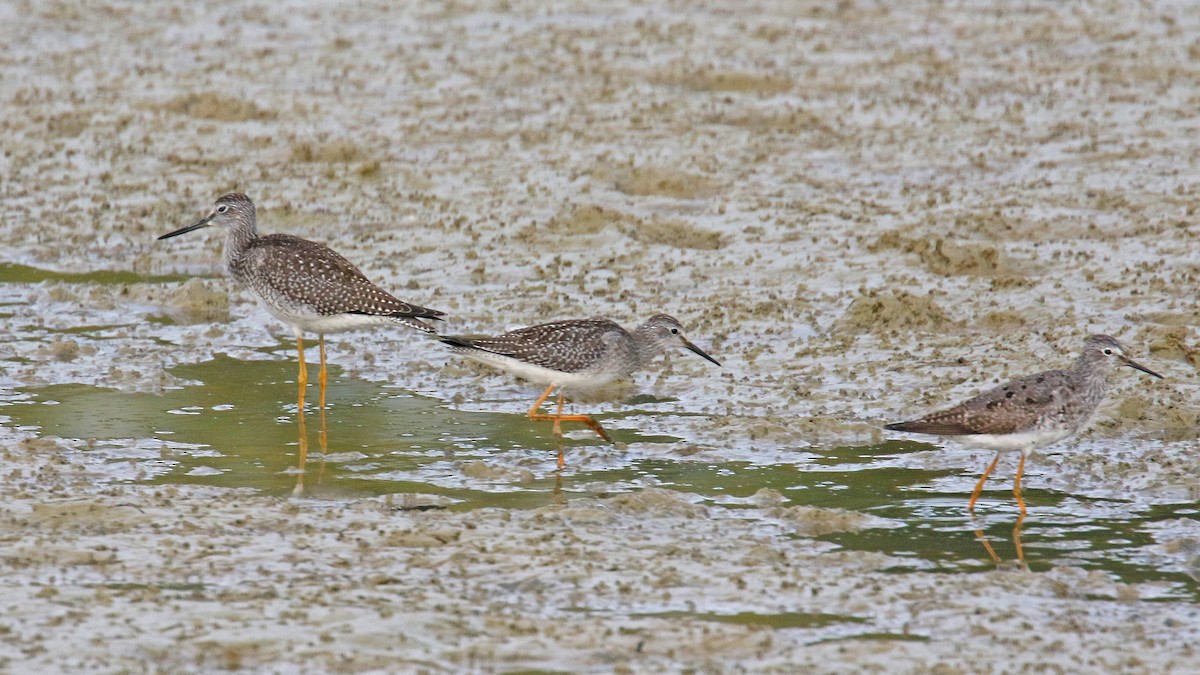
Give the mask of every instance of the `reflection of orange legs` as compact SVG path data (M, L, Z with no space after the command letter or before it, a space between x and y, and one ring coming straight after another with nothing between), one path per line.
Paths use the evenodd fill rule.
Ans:
M555 474L554 487L552 491L552 496L555 504L566 504L566 498L562 492L563 476L561 471L557 471ZM561 448L560 450L560 459L561 457Z
M293 490L293 497L299 497L304 495L304 480L308 449L308 445L303 402L301 399L301 403L298 413L298 425L299 435L297 465L297 479L296 484Z
M1023 518L1026 514L1026 505L1021 494L1021 484L1026 456L1025 452L1022 451L1014 484L1014 495L1020 509L1020 513Z
M611 442L611 439L596 420L586 415L565 415L561 412L564 401L560 391L557 413L553 415L549 415L539 412L539 408L556 388L556 385L550 385L528 411L527 416L530 420L554 420L554 431L555 435L561 435L561 421L573 421L582 422L607 441Z
M996 466L1000 457L1000 452L997 452L996 456L978 481L972 493L969 503L968 509L973 515L974 511L974 506L983 488L985 482Z
M997 554L984 533L983 529L976 529L974 532L975 536L981 543L994 563L998 564L1002 562L1001 558Z
M318 379L320 396L319 394L320 410L324 411L326 404L326 388L328 376L327 377L326 356L324 338L322 333L319 337L320 366Z
M324 338L323 333L319 338L320 363L319 378L320 397L319 404L321 426L318 435L322 457L317 482L320 483L325 464L324 459L328 454L328 435L326 415L326 396L328 376L326 354Z
M294 497L302 497L306 490L305 480L306 474L307 457L309 449L304 408L302 406L298 411L298 451L296 468L297 480L293 492ZM320 469L316 478L316 484L321 484L324 466L324 459L328 454L328 437L326 412L323 407L320 411L320 428L318 435L320 446L321 458Z
M1022 524L1026 516L1023 512L1017 519L1012 533L1018 561L1023 565L1025 565L1025 560L1021 535Z
M1021 481L1023 476L1026 457L1026 452L1022 451L1014 483L1013 493L1020 510L1019 516L1015 523L1012 535L1018 562L1027 569L1021 535L1022 526L1027 514L1027 508L1021 492ZM969 503L969 510L973 515L975 503L987 478L995 468L1000 456L998 451L996 456L987 468L976 485ZM975 534L976 538L981 542L988 554L996 564L1001 562L1000 558L987 540L982 529L976 529Z
M305 391L308 381L308 377L304 354L304 345L302 335L297 331L296 338L296 343L298 354L299 370L297 380L299 392L298 395L298 407L302 418L305 401Z
M1021 534L1023 522L1026 518L1025 514L1021 514L1016 521L1012 533L1012 537L1018 562L1023 566L1027 568L1025 559ZM992 561L998 565L1002 563L1002 559L996 552L988 540L982 528L974 531L975 536L982 544Z

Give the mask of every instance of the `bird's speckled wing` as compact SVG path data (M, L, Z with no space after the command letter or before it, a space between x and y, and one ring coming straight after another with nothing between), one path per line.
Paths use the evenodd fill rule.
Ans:
M1035 428L1040 420L1064 418L1071 380L1066 371L1054 370L1016 379L950 408L932 413L916 420L886 425L889 430L951 436L985 434L1011 434Z
M439 318L445 313L401 301L371 282L348 260L328 247L321 244L289 235L276 234L260 237L251 242L240 259L240 274L268 301L283 296L288 302L305 305L322 315L350 313L403 318ZM418 321L412 322L428 329L426 325Z
M458 349L474 349L512 358L542 367L571 373L583 371L603 362L612 341L603 338L608 333L625 333L625 329L611 320L597 319L559 321L522 328L501 335L485 337L461 336L442 337L442 341Z

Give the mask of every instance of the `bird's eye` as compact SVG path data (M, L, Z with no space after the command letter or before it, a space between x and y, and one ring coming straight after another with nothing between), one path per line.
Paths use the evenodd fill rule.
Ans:
M228 205L220 205L216 210L218 214L223 214L227 212L229 208Z
M1113 350L1110 348L1106 348L1103 350L1103 354L1111 356L1113 354Z
M670 328L672 329L670 331L672 335L675 335L679 334L679 329L675 328Z

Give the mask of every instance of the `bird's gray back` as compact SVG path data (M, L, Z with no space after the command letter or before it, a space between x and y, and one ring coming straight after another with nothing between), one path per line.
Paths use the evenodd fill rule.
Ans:
M608 319L583 319L559 321L522 328L500 335L488 337L459 337L454 339L476 349L512 358L541 367L572 373L605 369L611 364L619 365L626 361L631 363L630 373L636 367L631 336L623 327Z
M387 316L400 315L435 317L442 313L405 303L373 284L347 259L323 244L284 234L274 234L259 237L250 242L241 255L230 263L230 271L236 279L252 287L267 303L279 308L300 307L324 316L346 313Z
M914 421L888 426L897 430L946 435L1009 434L1040 429L1068 427L1074 429L1082 425L1103 398L1103 391L1093 392L1080 386L1081 382L1068 370L1051 370L1013 380L948 409L932 413Z

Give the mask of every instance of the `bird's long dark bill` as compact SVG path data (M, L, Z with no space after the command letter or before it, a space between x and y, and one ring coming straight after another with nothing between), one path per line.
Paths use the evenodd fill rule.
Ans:
M689 341L683 340L684 346L689 350L716 365L721 367L721 365L718 361Z
M1153 376L1163 380L1163 376L1151 370L1132 360L1133 359L1124 358L1124 363L1128 366Z
M213 216L210 215L197 222L172 232L160 236L156 239L161 240L170 238L203 228L208 226Z

